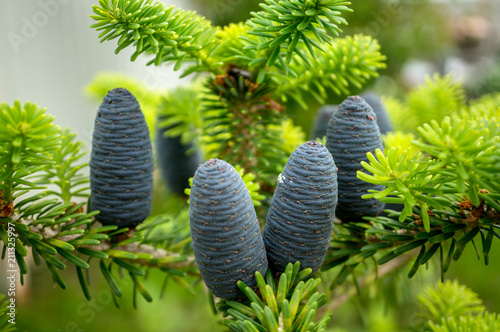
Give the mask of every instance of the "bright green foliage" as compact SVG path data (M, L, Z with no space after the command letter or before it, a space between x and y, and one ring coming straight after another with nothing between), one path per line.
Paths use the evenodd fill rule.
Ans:
M100 34L101 41L119 38L117 52L132 44L136 49L132 59L144 52L152 53L156 56L150 63L176 62L174 69L178 70L184 62L196 62L186 69L183 76L196 72L207 71L217 75L223 73L229 62L252 72L258 83L262 83L267 71L274 71L281 75L298 77L297 73L302 74L304 65L316 70L326 68L329 81L331 75L341 81L333 91L346 93L348 84L358 85L376 74L375 70L382 67L382 62L385 58L380 55L377 43L362 38L348 39L339 43L328 34L338 35L338 25L347 23L339 14L350 10L346 7L348 2L336 0L315 0L269 1L261 6L265 10L253 13L254 18L242 24L233 24L224 28L213 28L208 21L192 12L166 7L161 3L142 0L129 1L121 0L100 0L100 6L94 5L93 10L97 15L90 16L98 22L90 26L104 32ZM337 44L332 50L331 43ZM342 62L346 68L340 66ZM350 60L349 64L343 62Z
M251 21L254 25L248 34L250 34L262 37L266 41L255 46L257 50L269 49L270 59L275 59L267 61L267 66L272 66L277 59L271 55L280 52L283 44L286 44L286 54L287 64L291 61L292 53L297 51L297 46L299 42L304 43L313 58L316 54L313 48L314 47L321 51L324 51L321 44L325 42L331 42L332 38L328 33L338 36L342 31L337 24L343 24L347 25L347 21L340 16L341 12L352 11L345 5L350 5L350 3L342 0L287 0L283 1L267 0L261 6L263 11L257 12L253 12Z
M49 190L45 193L52 194L60 197L64 203L70 203L72 198L81 197L88 198L88 177L79 172L89 164L80 160L87 153L82 151L85 144L81 141L75 141L76 134L71 133L69 129L66 129L61 132L61 149L51 150L50 155L54 166L45 168L39 184L53 184L57 185L60 191L55 191Z
M157 109L158 127L162 129L167 129L165 135L169 137L181 137L181 142L185 145L192 143L200 144L200 138L203 127L203 118L201 114L201 101L199 97L202 88L196 85L185 87L179 87L166 93L161 97L161 101Z
M419 316L425 321L439 322L440 319L448 317L457 319L459 317L483 312L485 308L482 303L477 294L473 292L470 288L460 284L456 280L452 281L447 280L443 283L439 283L434 287L429 287L426 292L418 297L420 305Z
M466 121L455 119L446 118L439 124L435 121L418 128L422 140L414 143L425 152L436 158L428 169L432 171L439 170L445 181L455 183L457 193L466 193L476 207L481 203L478 196L480 189L486 189L492 192L500 193L500 184L496 181L490 181L494 179L499 179L500 164L497 163L500 144L500 125L495 118L485 119L479 119L475 121Z
M307 105L304 104L303 97L308 95L312 96L321 103L325 101L328 95L332 92L338 95L348 95L351 87L361 88L371 78L377 76L377 70L384 68L385 57L380 54L380 47L377 41L370 36L357 35L334 39L331 43L323 45L324 52L318 52L316 56L306 55L294 57L295 61L287 68L288 75L273 75L272 79L277 87L276 94L283 97L294 99L307 109ZM304 70L305 65L310 68Z
M422 212L422 217L426 230L429 231L430 227L427 209L429 205L438 208L442 208L441 203L428 195L443 193L439 189L440 183L433 185L433 178L430 176L437 176L425 172L428 166L422 159L421 154L412 153L411 150L403 150L399 147L393 148L388 151L386 157L379 148L376 151L376 158L372 153L368 153L367 156L370 164L361 161L361 165L373 175L369 175L359 170L357 174L360 179L370 183L382 185L386 187L384 190L365 195L362 198L373 198L385 200L383 198L389 195L399 197L395 199L389 199L389 202L404 203L405 207L399 217L400 222L412 215L414 206L419 206Z
M133 62L141 53L152 54L155 58L149 62L158 65L163 62L174 62L177 71L185 60L189 62L195 61L206 70L210 70L216 63L207 55L206 50L212 48L212 37L217 29L211 27L210 22L193 12L176 9L172 6L167 8L162 2L155 2L148 0L129 1L125 0L99 0L100 6L94 5L92 8L95 14L90 16L98 22L90 26L101 32L99 36L101 42L118 38L116 53L131 45L136 49L131 58Z
M26 189L35 189L36 185L32 182L22 179L51 164L49 152L60 147L60 128L56 125L52 123L54 117L45 113L46 109L42 109L35 104L28 102L23 105L17 100L12 107L6 103L0 104L0 164L3 165L0 180L3 192L2 199L10 203L12 199L13 188L17 186L17 191L22 190L20 186Z
M283 140L283 145L282 150L286 152L287 156L293 153L293 151L306 141L306 134L300 126L294 125L293 121L289 118L284 120L280 126L281 136Z
M498 174L500 170L499 155L500 141L499 137L500 126L495 118L472 121L453 119L447 117L440 124L434 121L419 128L418 132L422 138L412 143L435 159L422 159L417 155L409 155L407 151L397 148L391 148L385 157L380 150L375 157L369 153L370 164L366 163L362 164L373 176L358 171L358 177L368 182L387 186L385 190L364 196L379 198L390 196L399 197L391 200L395 203L404 203L405 207L398 220L402 221L413 213L412 208L417 205L420 209L422 218L426 231L430 230L428 209L435 209L440 210L447 206L464 195L469 198L474 206L478 207L485 200L493 208L500 210L497 196L500 191ZM455 195L455 199L448 196L442 194Z
M387 154L389 150L393 147L399 147L404 150L409 149L411 150L411 153L415 153L420 150L411 142L416 138L414 134L410 133L406 133L399 131L395 132L388 132L382 135L383 144L384 148L384 154L388 155Z
M248 191L254 205L255 206L260 206L265 198L265 196L259 193L260 187L259 183L255 182L256 178L256 176L252 173L246 173L245 175L243 168L237 165L235 168L242 178Z
M433 332L457 332L480 331L496 331L500 330L500 315L493 313L486 313L488 312L475 316L470 315L458 317L459 318L451 317L442 317L440 321L436 323L432 322L429 323L430 330Z
M484 118L496 117L498 120L500 117L500 93L495 93L486 95L476 100L471 100L469 107L468 112L463 112L463 116L470 118L479 117L486 117Z
M305 269L299 272L300 262L290 263L284 272L275 278L269 270L264 278L258 271L256 275L259 291L259 295L253 290L242 282L238 281L238 286L247 298L244 302L225 301L218 304L219 310L232 317L223 321L224 325L228 326L231 331L242 332L265 331L276 332L281 331L285 332L304 331L325 331L332 318L331 313L316 321L317 310L326 303L326 295L315 291L322 280L311 278L307 279L312 269ZM275 280L279 280L278 285Z
M459 284L456 280L437 284L435 287L429 287L426 292L418 297L419 305L419 309L417 315L417 320L423 323L419 327L423 330L426 325L428 330L435 332L456 332L479 331L496 331L500 329L500 315L486 312L481 300L470 288Z
M453 117L458 114L465 106L465 92L461 84L453 79L451 75L442 76L436 74L431 77L426 78L425 83L409 93L403 102L398 101L385 98L384 102L386 105L390 116L396 130L407 132L415 132L418 127L435 120L439 122L447 116Z

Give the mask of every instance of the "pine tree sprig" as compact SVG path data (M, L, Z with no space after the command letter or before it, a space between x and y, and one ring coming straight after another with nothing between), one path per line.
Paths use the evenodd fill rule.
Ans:
M302 56L294 55L294 61L289 66L290 75L272 74L272 80L276 87L275 96L282 96L284 100L291 99L296 100L304 109L308 108L304 101L304 96L310 95L323 104L329 94L333 92L338 95L348 95L351 87L361 88L370 78L378 76L377 70L385 67L384 63L385 57L380 52L380 47L377 41L370 36L357 35L334 39L330 44L324 44L324 52L318 53L315 57L301 53ZM308 70L304 72L303 65L310 63Z
M45 167L42 165L49 165L53 163L49 155L50 151L60 148L61 144L60 137L60 127L53 123L54 117L34 103L26 102L23 106L19 101L15 101L12 107L6 103L0 104L0 164L4 165L0 177L2 196L3 205L12 202L12 196L15 191L34 189L38 189L36 183L24 178Z
M280 131L280 125L283 120L282 106L271 99L269 95L272 91L272 87L264 83L258 84L246 78L240 72L232 73L228 67L228 74L218 76L208 82L202 106L203 124L204 128L203 135L208 148L213 147L208 153L208 157L215 156L231 161L232 164L241 166L247 173L251 172L259 176L264 181L272 182L279 171L286 157L285 153L282 149L283 141Z
M386 104L388 112L393 123L396 131L411 132L417 135L417 128L434 120L441 122L446 116L451 117L458 116L466 107L466 98L465 91L461 83L453 79L452 75L448 75L442 76L438 74L434 75L425 79L425 83L421 85L409 92L403 101L389 97L384 97L384 103Z
M269 67L273 65L277 58L275 55L280 53L283 44L288 45L285 47L287 63L291 61L291 55L296 51L296 47L299 42L306 44L312 57L317 56L311 47L315 47L320 51L324 51L322 44L332 42L333 38L329 34L336 36L342 31L338 25L347 25L346 20L340 16L342 12L348 12L352 11L347 6L351 3L340 0L327 1L319 0L287 0L283 1L267 0L261 5L262 11L250 13L254 16L250 20L254 25L248 33L255 36L263 37L265 41L255 46L257 50L270 49L270 57L267 63Z
M351 223L335 226L335 230L330 247L321 270L326 271L338 266L343 266L331 285L332 289L343 283L348 276L352 274L358 265L374 257L377 265L385 264L403 255L412 255L416 258L408 273L409 278L413 277L421 266L434 257L439 256L442 279L452 261L458 261L466 246L474 241L480 235L483 246L484 263L488 265L488 257L494 241L495 235L494 224L498 225L500 219L497 212L491 209L487 212L483 212L484 206L476 208L468 201L463 201L448 210L429 209L430 232L425 231L422 220L419 215L415 213L402 221L397 220L401 212L386 210L388 217L368 217L364 218L370 223Z
M196 62L195 70L190 68L190 72L202 70L213 71L218 64L216 60L210 57L213 46L212 39L217 29L212 27L209 21L194 12L177 9L172 6L167 8L161 1L154 2L147 0L137 0L133 1L123 0L110 1L100 0L99 4L92 7L94 14L89 16L97 22L90 26L101 32L99 36L101 42L118 38L116 53L131 45L136 48L131 58L132 62L142 53L151 54L155 57L149 63L158 65L164 62L173 62L175 70L179 70L184 62Z
M44 169L44 171L39 182L41 184L56 184L60 191L49 190L44 192L49 195L52 194L60 197L64 203L71 203L73 198L85 198L89 197L87 192L89 188L89 181L87 177L81 173L82 169L88 166L87 162L80 161L87 154L83 149L83 141L75 141L76 134L71 133L69 129L66 129L61 132L61 149L51 151L50 154L54 166L50 166Z
M319 308L326 304L326 294L316 292L321 280L316 278L308 278L312 269L304 269L300 272L300 262L288 264L284 272L274 277L269 269L264 277L259 271L255 275L259 290L259 295L240 280L237 285L247 298L240 302L226 300L217 304L218 310L230 318L224 319L223 323L232 331L239 331L248 332L257 330L262 331L282 331L286 332L303 331L325 331L332 318L330 313L316 321L316 315Z
M431 177L432 173L426 171L428 165L421 157L420 153L415 154L410 150L404 150L399 147L392 147L387 153L387 157L379 148L375 152L375 157L371 152L367 153L369 164L363 161L361 164L371 175L361 171L357 171L357 177L365 182L385 186L384 190L374 191L361 197L365 199L374 198L387 202L392 201L404 204L404 208L399 216L399 221L403 221L409 216L413 215L413 207L418 206L422 212L422 219L426 230L430 231L430 225L427 210L428 205L438 209L442 209L443 201L437 201L429 196L443 193L440 189L441 185L440 181L436 183ZM395 197L391 199L383 199L388 196ZM451 205L451 203L446 203L446 205Z

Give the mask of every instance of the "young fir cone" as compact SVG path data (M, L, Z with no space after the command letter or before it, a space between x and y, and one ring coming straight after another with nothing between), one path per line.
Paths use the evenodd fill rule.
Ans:
M224 161L216 159L211 159L200 165L194 175L190 196L190 207L189 212L193 251L202 277L208 287L214 295L226 299L235 299L243 295L237 286L237 281L241 280L250 287L256 286L255 273L257 271L264 275L268 267L268 263L257 216L249 193L240 175L231 165Z
M356 221L363 221L362 216L376 216L382 211L384 204L375 199L362 199L361 196L365 195L369 189L382 190L384 186L369 184L357 178L357 171L365 171L360 163L367 160L367 152L374 153L377 148L383 150L380 131L376 121L376 115L368 103L362 98L358 96L350 96L339 107L338 111L333 114L328 126L327 135L327 147L335 160L338 168L338 177L339 199L336 214L343 222Z
M310 141L303 144L292 153L278 179L278 183L274 193L264 229L264 241L266 248L270 267L276 271L284 271L288 263L300 261L302 269L311 268L315 273L321 266L330 243L337 201L337 172L335 163L329 151L321 144L315 141Z
M377 117L377 122L381 134L385 134L385 133L394 131L392 123L387 111L379 96L373 92L364 92L361 96L371 107Z
M151 206L153 186L153 163L152 148L148 128L144 116L136 99L127 89L117 88L108 92L99 108L95 121L90 162L91 209L101 211L96 217L102 224L133 228L146 219L151 210Z
M166 137L162 134L167 130L158 128L156 138L156 149L159 167L165 184L169 191L180 196L184 194L185 189L189 187L189 178L191 178L201 162L201 158L200 151L197 149L191 153L187 151L192 148L192 145L183 145L179 137Z

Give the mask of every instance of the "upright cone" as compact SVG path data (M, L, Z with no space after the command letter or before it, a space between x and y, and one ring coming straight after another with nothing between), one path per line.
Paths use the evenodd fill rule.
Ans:
M255 273L257 271L264 275L268 267L268 263L257 216L249 193L240 175L231 165L224 161L216 159L210 159L199 167L194 176L190 196L190 207L189 214L193 249L197 264L205 283L214 295L226 299L234 299L244 295L237 286L237 281L241 280L250 287L256 286Z
M100 211L97 220L106 225L117 225L121 227L134 227L146 219L151 210L153 183L153 163L152 148L148 128L144 116L136 99L127 89L117 88L108 92L99 108L95 121L90 162L91 209Z
M310 141L303 144L292 153L278 179L278 183L274 193L264 229L264 240L270 266L276 271L284 271L288 263L300 261L302 269L311 268L315 273L322 264L330 243L337 201L337 179L335 162L326 147L315 141Z
M327 130L327 147L335 160L338 170L338 179L339 199L336 214L343 222L356 221L363 221L362 216L376 216L382 211L384 204L375 199L362 199L361 196L367 194L369 189L383 190L383 186L370 184L357 178L357 171L365 171L360 163L367 160L367 152L375 153L376 148L383 150L380 131L376 121L376 116L369 104L362 98L358 96L353 96L347 98L332 115Z

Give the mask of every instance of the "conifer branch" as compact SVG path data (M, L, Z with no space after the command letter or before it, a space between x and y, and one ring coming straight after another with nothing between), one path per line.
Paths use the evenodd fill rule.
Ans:
M338 95L348 95L351 85L359 89L371 78L378 76L377 70L386 67L383 63L385 56L381 55L379 43L370 36L357 35L353 37L337 38L330 44L323 45L325 52L320 52L314 57L301 52L294 56L294 60L288 68L289 77L282 74L271 74L273 83L277 86L275 94L285 99L294 99L305 108L304 96L309 95L313 96L320 104L325 102L327 96L333 92ZM304 66L309 68L304 72Z
M272 66L278 57L276 55L281 52L282 45L286 43L286 62L289 63L296 48L299 42L304 43L307 47L311 56L315 57L314 47L320 51L324 51L323 44L328 43L334 40L328 33L338 36L341 31L338 25L343 24L347 25L346 20L340 16L341 13L351 11L346 5L350 5L350 3L342 0L331 0L327 1L321 0L288 0L282 1L266 0L265 3L260 5L263 11L251 13L253 17L250 21L254 24L248 34L263 37L265 41L255 46L256 50L270 49L267 66Z
M167 8L162 2L154 2L150 0L138 0L134 1L122 0L99 0L100 6L96 5L92 7L95 15L89 16L98 22L90 26L101 32L99 36L101 42L118 38L116 53L131 45L136 49L131 58L133 62L141 53L151 54L155 57L148 63L158 65L164 62L174 62L174 70L179 70L184 62L193 62L197 63L188 71L217 71L218 62L210 56L214 48L213 37L217 29L211 26L210 22L194 12L177 9L172 6Z

